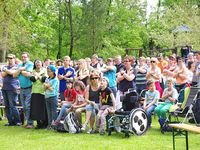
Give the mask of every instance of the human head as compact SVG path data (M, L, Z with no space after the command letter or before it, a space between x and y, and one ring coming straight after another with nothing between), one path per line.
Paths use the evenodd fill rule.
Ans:
M155 88L154 81L152 80L148 80L147 82L147 86L150 91L153 91Z
M52 76L52 74L51 74L52 72L55 77L56 75L56 67L53 65L49 65L47 68L47 72L49 76Z
M102 77L101 80L101 87L104 88L108 86L109 84L109 79L106 77Z
M85 91L85 86L83 82L82 81L78 81L74 83L74 88L78 91Z
M38 59L37 58L34 62L34 69L39 68L43 67L42 66L42 62Z
M23 52L21 56L22 58L22 63L26 63L29 59L29 53L25 52Z
M6 58L7 58L9 64L15 64L15 58L16 58L14 54L8 54Z
M70 64L70 62L71 60L69 56L64 56L63 63L64 61L64 66L69 66Z

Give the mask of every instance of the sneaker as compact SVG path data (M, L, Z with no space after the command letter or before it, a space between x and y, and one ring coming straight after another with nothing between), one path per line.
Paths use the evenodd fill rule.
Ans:
M82 129L81 127L81 131L85 131L88 127L87 124L83 124Z
M56 126L61 122L58 120L56 120L52 122L52 126Z
M100 135L104 135L105 133L104 129L103 131L102 129L100 132Z
M16 126L22 126L22 123L16 123L15 127Z
M6 126L14 126L14 124L6 123L8 124L3 125Z
M94 132L95 131L91 128L86 132L89 134L93 134Z
M99 131L100 130L97 129L93 130L93 133L99 133Z

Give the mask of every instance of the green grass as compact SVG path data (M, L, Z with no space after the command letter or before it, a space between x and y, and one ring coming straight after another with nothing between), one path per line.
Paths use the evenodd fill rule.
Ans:
M25 129L21 127L8 127L4 126L6 120L0 122L0 150L8 149L13 150L24 149L29 150L33 149L34 150L55 150L59 149L61 150L65 149L70 150L70 149L77 150L81 149L102 150L110 149L113 150L172 150L172 133L161 134L157 121L154 117L152 128L145 133L147 134L141 136L131 135L130 138L124 138L124 133L117 133L113 132L111 136L106 135L102 136L98 134L91 135L84 133L78 134L60 133L52 131L47 130ZM199 147L200 143L200 134L189 133L189 150L196 150L200 149ZM185 139L182 135L182 137L176 137L176 146L177 150L181 150L185 149Z

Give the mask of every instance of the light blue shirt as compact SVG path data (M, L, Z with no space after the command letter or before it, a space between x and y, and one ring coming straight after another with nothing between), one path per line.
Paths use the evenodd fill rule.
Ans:
M20 82L20 87L23 88L31 87L32 85L32 81L31 83L30 77L25 77L21 72L18 77L18 78ZM25 64L21 63L18 65L18 68L22 67L26 67L25 71L30 72L34 71L33 70L33 68L34 64L30 61L27 61Z
M114 69L113 70L109 70L106 72L104 72L104 76L108 78L109 80L109 87L111 88L116 87L117 83L116 82L116 70L117 70L115 66L114 65Z
M172 96L171 97L177 100L178 98L178 93L176 89L174 87L172 90ZM163 93L164 96L168 91L168 88L166 88ZM166 97L165 102L172 102L167 98Z
M148 90L145 95L145 98L147 102L147 104L149 104L154 100L156 99L156 102L159 100L160 96L160 95L159 91L156 90L152 92ZM158 103L154 103L156 104Z
M46 90L45 93L45 98L54 97L54 96L58 96L59 86L59 82L57 78L56 77L52 79L50 78L46 79L45 83L46 81L46 83L50 83L52 88L52 90Z

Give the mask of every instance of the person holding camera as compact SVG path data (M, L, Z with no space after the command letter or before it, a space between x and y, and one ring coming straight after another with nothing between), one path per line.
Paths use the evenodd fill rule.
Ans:
M37 120L37 125L36 127L37 129L44 128L47 126L47 121L46 106L45 102L44 93L43 82L44 84L46 77L47 79L47 69L43 67L42 66L42 61L41 61L37 59L34 62L34 68L31 75L30 80L33 82L32 87L31 104L31 111L30 116L32 120Z

